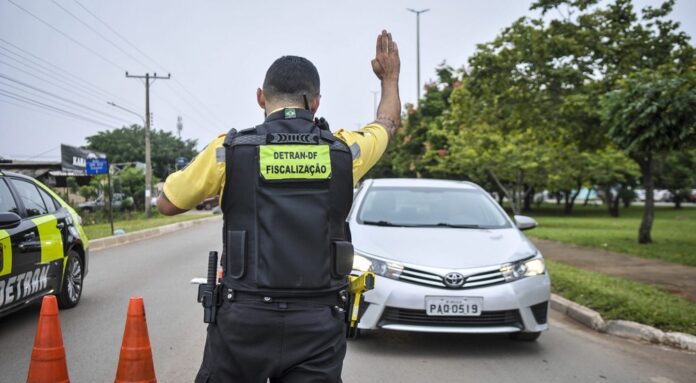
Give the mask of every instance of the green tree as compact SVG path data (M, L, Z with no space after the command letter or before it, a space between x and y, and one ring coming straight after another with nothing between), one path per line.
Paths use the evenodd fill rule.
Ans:
M84 185L79 187L79 194L86 200L91 200L95 198L99 195L97 188L91 185Z
M623 197L633 194L632 190L635 185L635 182L640 173L638 165L623 152L614 145L609 145L604 149L593 152L589 159L590 163L587 168L588 172L587 177L589 181L589 185L598 188L611 216L618 217L620 213L620 203Z
M417 107L408 103L403 120L402 127L394 138L389 159L395 175L409 177L456 178L460 175L448 172L446 168L437 167L438 159L446 149L447 144L439 136L431 134L440 129L450 104L450 96L458 83L460 73L456 71L444 62L436 69L437 79L426 84L424 94Z
M86 138L89 148L106 154L109 159L110 163L145 162L144 128L137 125L101 132ZM152 164L153 174L164 179L173 169L177 157L193 158L196 154L197 140L182 140L170 133L162 130L151 130Z
M78 182L77 184L76 178L71 176L72 177L67 177L66 180L67 187L70 193L74 193L72 194L78 193L79 189Z
M640 227L638 239L639 243L652 243L651 232L654 215L654 190L655 182L654 173L655 161L661 154L686 148L696 143L696 77L692 71L681 73L670 68L666 68L656 72L645 70L630 76L625 80L619 82L619 87L602 98L602 114L605 124L610 128L609 134L619 147L626 151L639 165L646 193L644 213Z
M132 197L134 206L138 207L138 209L144 206L145 190L145 175L143 170L135 167L128 167L120 172L117 176L121 191L128 197ZM158 178L153 176L153 184L159 182Z
M468 100L465 114L452 112L451 116L461 125L483 122L500 138L500 147L490 150L511 153L505 158L488 164L487 169L497 185L509 184L514 191L511 197L518 204L524 201L525 208L529 209L534 191L545 187L557 191L563 196L565 213L570 213L582 185L586 183L591 153L604 147L607 143L602 138L600 121L596 105L597 99L592 81L593 69L590 50L576 38L574 26L554 20L532 19L523 17L513 23L491 42L479 45L469 61L469 69L465 84L473 103ZM498 189L508 189L500 185Z

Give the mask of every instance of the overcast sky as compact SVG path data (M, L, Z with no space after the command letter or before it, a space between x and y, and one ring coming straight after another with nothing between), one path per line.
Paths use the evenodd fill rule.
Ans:
M140 80L126 78L124 74L171 73L172 80L158 80L151 86L151 110L153 114L153 128L176 132L177 115L183 118L182 138L198 139L200 149L215 136L232 128L243 129L261 122L264 116L255 101L255 91L262 83L266 68L279 56L289 54L304 56L314 62L320 72L322 100L318 115L325 116L334 131L338 128L355 129L373 119L373 91L379 90L379 83L371 71L376 36L384 27L390 31L399 45L402 58L401 93L402 104L416 100L416 17L405 8L431 9L421 16L421 82L434 78L434 68L444 60L456 67L461 66L474 51L476 44L490 41L505 27L522 15L535 15L528 10L531 1L516 0L446 1L266 1L0 0L0 156L17 159L59 160L61 143L77 146L86 144L85 137L101 131L141 122L140 117L106 105L110 101L144 115L144 86ZM696 0L678 0L674 16L690 36L696 35ZM640 0L636 5L659 4L658 0Z

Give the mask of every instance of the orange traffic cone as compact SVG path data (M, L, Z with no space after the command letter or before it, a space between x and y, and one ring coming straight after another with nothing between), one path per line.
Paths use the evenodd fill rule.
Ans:
M127 318L117 371L115 383L129 383L133 382L144 383L156 383L154 367L151 348L148 333L145 315L144 303L142 297L132 297L129 302Z
M38 325L27 378L27 383L69 383L65 352L62 337L56 297L52 295L48 295L43 298Z

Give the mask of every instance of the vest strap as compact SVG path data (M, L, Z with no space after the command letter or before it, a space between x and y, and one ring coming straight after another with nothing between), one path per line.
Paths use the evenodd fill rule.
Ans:
M238 135L232 139L228 144L227 140L225 143L227 147L232 147L242 145L253 145L257 146L260 145L264 145L267 143L267 139L266 135L257 135L251 134L253 135Z
M330 142L330 150L336 150L350 153L350 150L344 142L338 139L329 132L322 130L319 131L319 135L313 134L293 134L287 133L259 134L238 134L235 129L231 129L227 135L224 142L224 146L229 148L241 145L248 145L255 146L264 145L268 143L283 143L316 144L318 143L320 136L321 140Z

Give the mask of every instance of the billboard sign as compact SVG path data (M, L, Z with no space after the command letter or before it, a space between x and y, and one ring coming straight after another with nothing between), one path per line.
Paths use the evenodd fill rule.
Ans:
M61 166L63 171L68 172L81 173L86 174L87 160L89 158L106 158L104 154L72 146L61 144Z

